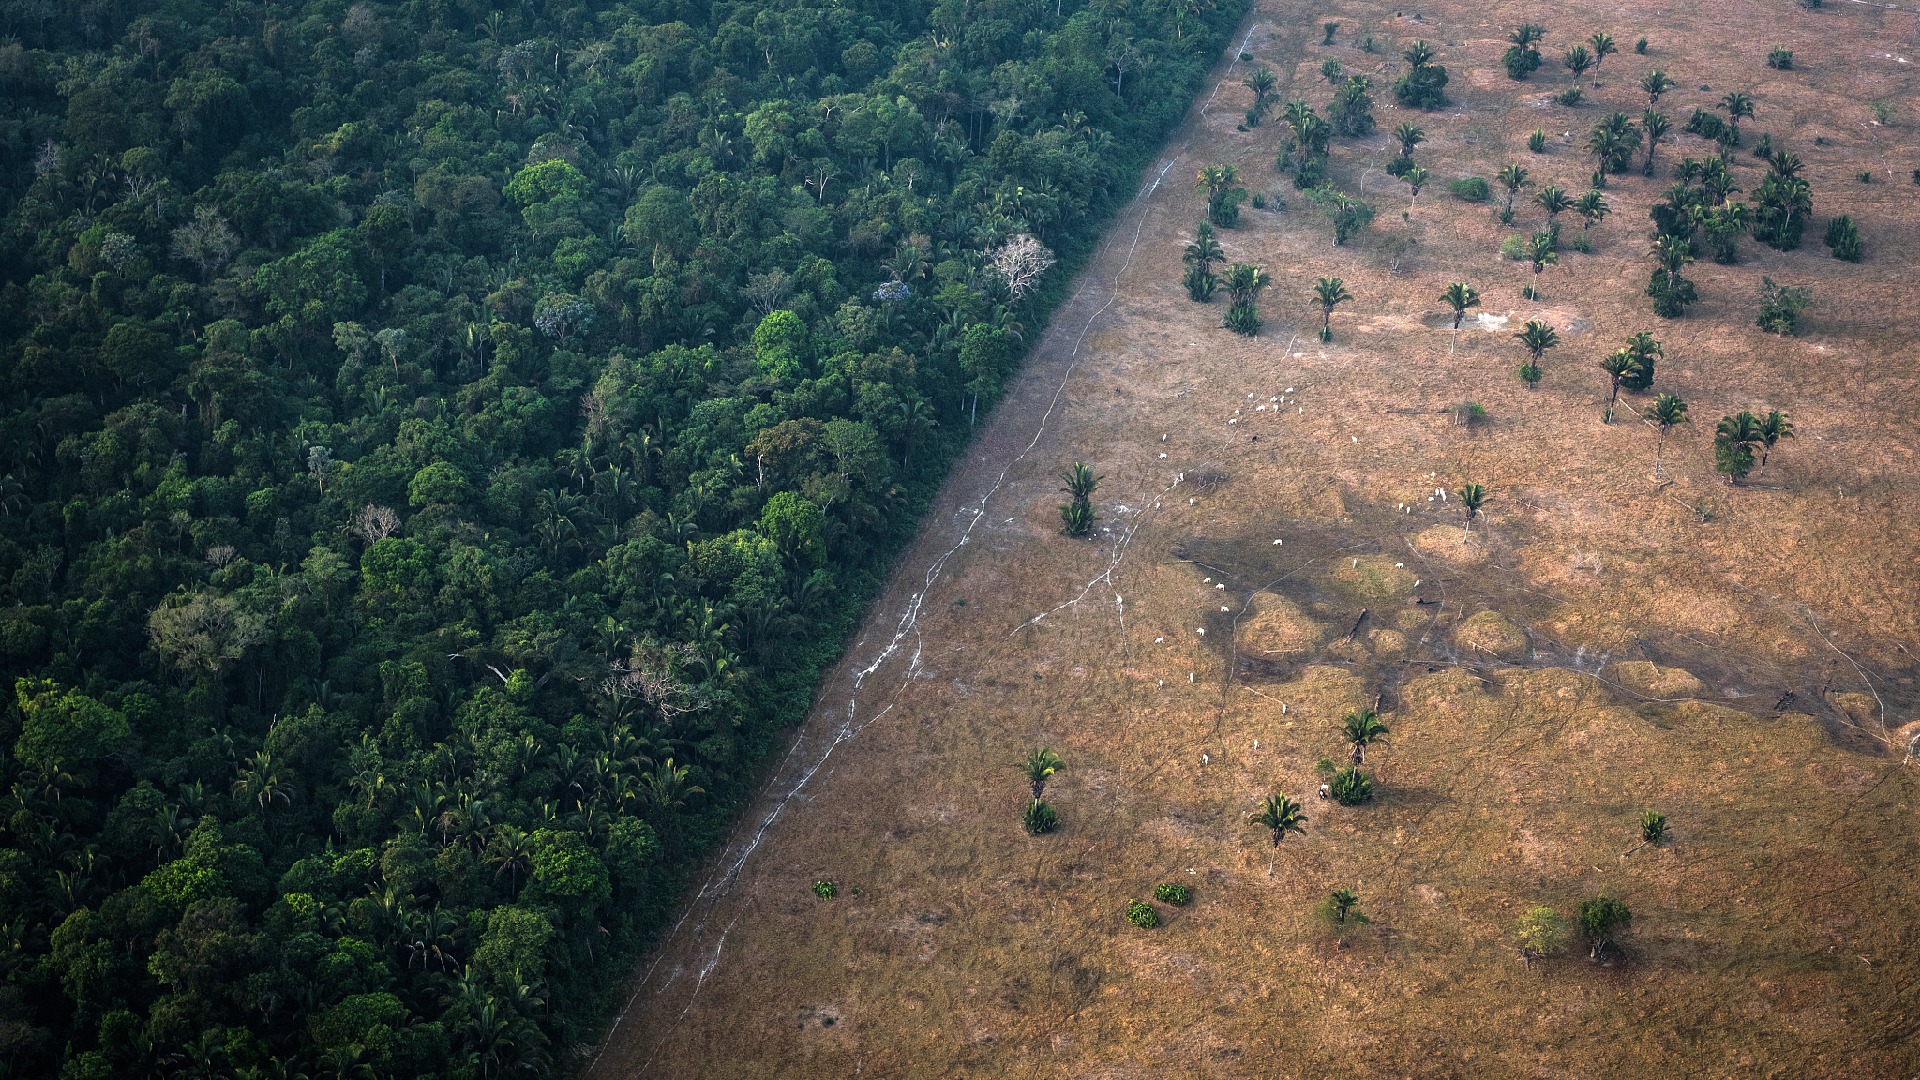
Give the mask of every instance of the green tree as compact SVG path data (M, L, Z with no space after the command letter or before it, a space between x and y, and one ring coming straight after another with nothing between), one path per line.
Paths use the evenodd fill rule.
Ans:
M1376 713L1368 708L1347 713L1343 721L1343 733L1351 748L1351 759L1355 765L1364 764L1365 747L1383 740L1391 731L1381 722Z
M1811 303L1811 290L1806 287L1785 287L1774 283L1770 277L1763 276L1759 312L1755 323L1763 330L1785 336L1796 331L1798 314Z
M1277 857L1277 851L1282 841L1289 832L1305 834L1305 825L1309 820L1303 813L1304 807L1281 795L1269 795L1261 804L1261 811L1252 817L1254 822L1270 831L1272 849L1268 876L1272 876L1274 861Z
M1788 414L1777 410L1771 410L1759 423L1759 443L1762 449L1761 454L1760 467L1764 468L1771 452L1779 441L1783 439L1796 437Z
M1468 284L1463 282L1450 283L1439 298L1453 310L1453 329L1457 333L1467 308L1480 306L1480 294Z
M1534 299L1538 299L1538 276L1547 265L1558 264L1557 244L1554 235L1550 232L1536 232L1530 236L1523 249L1524 256L1531 265L1535 283L1533 287Z
M1642 114L1641 127L1646 139L1646 157L1642 175L1651 177L1654 173L1654 156L1657 143L1671 128L1671 119L1666 115L1649 108Z
M1506 205L1506 210L1511 213L1514 199L1521 188L1532 186L1527 169L1515 163L1508 163L1497 172L1495 179L1505 187L1508 193Z
M1234 332L1249 336L1256 334L1262 324L1257 315L1256 303L1258 295L1270 282L1270 276L1260 267L1242 263L1235 263L1228 267L1222 281L1229 293L1230 307L1223 325Z
M1618 49L1610 35L1604 32L1596 32L1587 39L1593 47L1593 64L1596 70L1607 55L1617 54Z
M1370 924L1371 919L1357 910L1360 900L1359 895L1349 889L1343 888L1334 891L1315 906L1313 913L1317 921L1336 936L1339 944L1344 947L1347 936L1355 926Z
M1655 299L1654 313L1666 318L1676 318L1684 315L1686 307L1697 300L1697 295L1692 282L1680 275L1679 271L1692 261L1691 242L1684 237L1661 234L1653 243L1651 252L1656 264L1645 293Z
M1466 483L1453 491L1453 496L1458 502L1463 513L1466 531L1470 533L1472 519L1492 497L1481 484Z
M1412 189L1412 199L1409 207L1410 211L1420 191L1421 187L1425 185L1429 178L1429 173L1423 168L1416 165L1403 173L1400 179Z
M1656 400L1650 416L1658 428L1659 436L1656 447L1656 456L1654 462L1654 479L1658 481L1660 470L1660 461L1665 439L1675 425L1688 422L1686 403L1676 395L1662 394Z
M1611 353L1598 364L1610 377L1611 389L1608 407L1609 416L1616 402L1622 382L1633 374L1640 365L1640 360L1626 349L1618 349Z
M1329 108L1329 121L1338 134L1349 137L1363 136L1374 129L1375 121L1371 114L1372 101L1368 93L1372 81L1363 75L1349 75L1336 90Z
M1754 466L1753 445L1762 441L1761 421L1750 412L1743 411L1735 415L1724 417L1715 428L1716 468L1728 478L1729 484L1736 484L1748 474Z
M1735 129L1737 143L1739 121L1744 118L1752 118L1755 114L1755 107L1753 99L1747 93L1736 91L1725 95L1718 104L1729 113L1729 124Z
M1432 110L1446 104L1444 89L1450 78L1444 66L1433 63L1436 53L1426 41L1420 40L1401 54L1411 68L1395 81L1393 89L1396 100L1404 107Z
M1277 79L1272 70L1264 65L1255 68L1242 82L1254 95L1252 104L1247 111L1248 126L1258 126L1268 113L1276 96Z
M1559 342L1555 329L1538 320L1529 320L1521 331L1513 336L1528 350L1531 365L1537 368L1546 350L1557 346Z
M1550 907L1536 906L1529 909L1515 922L1514 933L1519 942L1522 957L1528 968L1536 961L1558 953L1564 946L1568 933L1567 923Z
M1613 942L1614 935L1627 928L1631 920L1631 912L1623 902L1603 894L1580 902L1577 913L1577 923L1582 935L1591 945L1589 959L1599 959Z
M1041 747L1028 753L1019 766L1022 773L1030 783L1032 793L1031 798L1036 801L1042 798L1046 782L1064 766L1063 760L1049 747Z
M1563 59L1564 64L1577 81L1588 70L1597 66L1598 60L1583 44L1576 44L1567 50Z
M1596 189L1589 189L1575 203L1573 209L1580 214L1583 220L1583 231L1589 230L1611 212L1604 199L1602 192Z
M1321 341L1330 341L1332 337L1330 327L1331 314L1337 305L1354 298L1344 287L1343 279L1337 277L1329 278L1317 278L1313 289L1314 299L1321 306L1323 313L1323 328L1320 334Z
M1198 173L1196 191L1205 193L1207 201L1207 219L1220 228L1233 228L1237 223L1239 203L1246 197L1245 189L1238 186L1237 167L1230 165L1217 164L1204 167Z
M1426 140L1423 130L1411 121L1404 121L1392 131L1392 136L1400 145L1400 156L1405 157L1410 157L1415 147Z
M1574 208L1576 204L1572 198L1556 186L1550 184L1535 195L1534 200L1548 214L1549 232L1553 230L1558 214Z
M1655 105L1661 96L1674 88L1674 82L1665 72L1655 69L1643 76L1639 83L1639 88L1649 95L1649 105Z
M1224 250L1215 236L1212 225L1202 221L1196 228L1195 240L1186 246L1182 259L1188 267L1182 283L1187 287L1190 299L1196 302L1207 302L1218 285L1218 278L1212 271L1212 265L1225 260Z

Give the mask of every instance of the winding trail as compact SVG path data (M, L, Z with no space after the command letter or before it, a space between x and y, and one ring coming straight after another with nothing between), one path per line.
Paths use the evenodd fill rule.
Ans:
M1055 314L1025 371L928 511L922 536L905 552L865 631L837 672L827 678L815 709L751 809L744 816L678 921L660 942L587 1069L588 1076L614 1076L612 1063L602 1067L608 1051L641 1059L632 1076L647 1076L674 1028L688 1014L708 978L724 960L727 937L742 914L733 911L716 935L711 927L724 902L733 895L748 864L786 812L843 747L893 711L896 698L920 672L927 645L920 621L929 591L952 559L968 544L1013 470L1038 449L1060 412L1089 334L1122 296L1122 281L1132 266L1146 222L1165 200L1155 200L1170 171L1182 162L1215 99L1240 66L1239 58L1263 21L1259 9L1249 12L1240 42L1214 78L1209 93L1174 134L1179 146L1157 163L1082 274L1079 286ZM1117 616L1124 623L1125 603L1113 580L1142 525L1182 480L1174 473L1151 495L1135 495L1138 506L1114 541L1104 572L1085 583L1077 595L1028 621L1033 624L1060 610L1075 607L1099 586L1111 587ZM686 995L672 1022L650 1032L628 1023L638 1009L656 1016L668 1016L675 992ZM1019 398L1031 401L1051 383L1052 390L1036 423L1029 420ZM1031 436L1007 457L993 449L1012 441L1031 422ZM1124 238L1127 246L1117 268L1108 271L1114 246ZM993 474L976 495L960 498L991 469ZM958 523L958 534L940 538L942 520ZM875 630L887 635L883 644L866 654ZM918 580L903 599L898 596L904 582ZM900 609L889 631L887 609ZM636 1041L647 1046L643 1054L634 1054ZM828 705L843 694L845 705Z

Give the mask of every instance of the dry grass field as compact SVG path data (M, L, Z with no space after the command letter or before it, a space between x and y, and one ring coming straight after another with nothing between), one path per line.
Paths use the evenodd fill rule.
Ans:
M630 1004L591 1069L596 1077L1911 1077L1920 1072L1920 767L1903 755L1920 703L1920 473L1916 473L1920 210L1916 14L1866 5L1715 0L1671 7L1332 4L1307 15L1268 0L1246 22L1244 51L1324 112L1323 57L1374 77L1378 135L1334 141L1332 178L1377 207L1370 231L1346 245L1272 167L1283 124L1236 131L1248 96L1232 56L1173 141L931 515L849 656L658 955L634 974ZM1680 157L1713 152L1697 137L1668 136L1658 177L1614 176L1593 249L1541 274L1542 302L1520 299L1529 268L1498 255L1502 238L1542 226L1538 208L1518 207L1512 227L1446 193L1445 182L1515 163L1578 194L1593 169L1584 134L1607 111L1642 112L1641 73L1658 66L1681 85L1659 103L1677 121L1735 89L1754 95L1747 145L1763 132L1807 161L1816 221L1795 253L1743 241L1738 266L1693 265L1701 299L1682 320L1656 319L1646 296L1648 211ZM1238 338L1180 288L1180 252L1204 210L1191 178L1221 161L1287 210L1243 210L1226 252L1270 269L1260 337ZM1656 435L1630 408L1605 424L1603 355L1641 329L1666 344L1654 389L1686 398L1693 418L1667 441L1661 487L1650 481ZM1511 932L1518 914L1606 892L1634 912L1612 960L1591 964L1581 943L1528 968ZM1378 796L1352 809L1316 799L1318 758L1341 758L1340 718L1375 703L1393 735L1367 754ZM1787 410L1799 433L1739 488L1714 474L1711 432L1723 413ZM1390 107L1399 52L1428 40L1452 75L1447 109L1421 115ZM1044 743L1067 762L1047 789L1062 829L1026 836L1018 758ZM1102 474L1094 539L1059 537L1059 472L1078 459ZM1561 49L1601 29L1618 41L1575 109L1555 105ZM1761 275L1814 292L1797 338L1753 327ZM1435 177L1410 211L1385 132L1411 117L1427 134L1415 156ZM1308 831L1273 850L1251 815L1270 792L1307 802ZM1498 63L1509 28L1545 22L1547 66L1518 83ZM1535 317L1559 329L1538 390L1523 387L1513 330ZM1314 903L1345 886L1372 920L1340 944L1308 916ZM1121 911L1163 881L1189 885L1194 899L1141 931ZM1480 289L1487 319L1450 335L1439 292L1461 279ZM1323 346L1308 289L1317 276L1341 276L1352 294ZM1866 261L1838 262L1818 243L1828 215L1860 222ZM1456 504L1427 499L1471 481L1494 495L1468 536ZM1635 850L1647 808L1669 815L1669 841ZM1443 410L1470 398L1488 415L1462 429ZM1735 181L1751 191L1764 165L1741 150ZM1774 44L1795 51L1790 72L1764 66Z

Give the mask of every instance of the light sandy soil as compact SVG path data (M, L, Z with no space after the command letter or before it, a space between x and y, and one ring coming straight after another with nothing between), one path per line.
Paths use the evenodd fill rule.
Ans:
M1172 141L955 477L809 720L662 948L635 973L630 1003L591 1068L595 1077L1911 1076L1920 1071L1920 838L1916 768L1894 748L1915 730L1920 629L1914 272L1920 149L1913 14L1843 3L1817 12L1742 0L1663 9L1333 5L1308 18L1269 0L1245 24L1246 51L1279 74L1283 95L1325 105L1324 55L1374 77L1380 129L1414 118L1430 139L1415 155L1436 178L1403 223L1407 189L1380 169L1395 150L1384 136L1335 142L1333 177L1380 211L1370 233L1344 247L1271 165L1283 126L1235 131L1248 96L1233 62ZM1817 219L1797 253L1743 242L1739 266L1692 266L1702 301L1678 322L1649 314L1646 210L1700 139L1668 136L1658 178L1613 177L1594 249L1542 275L1543 302L1520 301L1526 267L1499 259L1498 241L1543 217L1523 206L1512 228L1445 194L1445 182L1515 161L1577 193L1586 187L1585 130L1611 109L1640 114L1639 74L1657 65L1682 84L1660 106L1677 120L1735 88L1757 99L1747 145L1763 131L1807 160ZM1191 305L1179 285L1179 254L1202 210L1191 177L1217 160L1288 203L1285 214L1245 209L1226 251L1273 273L1255 340L1217 328L1225 304ZM1684 396L1694 419L1667 440L1664 487L1649 482L1656 436L1629 411L1603 424L1604 354L1643 328L1667 344L1654 389ZM1604 893L1635 913L1611 963L1589 963L1582 945L1527 969L1510 932L1520 911ZM1379 795L1355 809L1316 800L1316 759L1341 757L1340 717L1376 702L1393 736L1367 754ZM1784 408L1800 430L1743 488L1718 482L1709 444L1721 414ZM1452 74L1449 109L1418 115L1389 107L1399 50L1432 41ZM1552 105L1563 47L1601 28L1620 42L1578 110ZM1095 540L1058 537L1059 471L1081 459L1103 475ZM1027 837L1018 757L1045 743L1068 762L1047 789L1064 827ZM1751 326L1761 274L1815 291L1799 338L1771 338ZM1517 84L1497 64L1509 27L1546 21L1548 66ZM1311 823L1274 853L1249 814L1271 792L1305 800ZM1523 389L1512 331L1535 317L1560 330L1538 391ZM1334 887L1354 888L1372 921L1339 945L1307 912ZM1438 293L1451 280L1472 281L1498 328L1447 333ZM1195 890L1151 932L1129 926L1121 909L1165 881ZM1818 242L1828 214L1860 221L1868 258L1858 266L1829 259ZM1323 347L1307 292L1316 276L1341 276L1352 294ZM1495 496L1467 536L1456 504L1427 499L1469 481ZM1637 817L1650 807L1670 816L1670 841L1639 848ZM1463 430L1442 411L1471 398L1488 421ZM1773 43L1795 50L1795 70L1769 71L1761 59ZM1416 242L1396 274L1385 251L1400 232ZM1892 127L1868 122L1873 99L1897 103ZM1737 182L1757 187L1761 164L1741 151ZM1343 23L1335 48L1317 46L1322 19ZM1553 136L1545 156L1524 149L1534 127Z

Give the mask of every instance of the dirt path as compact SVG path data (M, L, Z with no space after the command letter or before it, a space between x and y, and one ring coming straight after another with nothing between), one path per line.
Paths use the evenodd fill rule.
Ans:
M1898 898L1920 887L1914 775L1878 736L1916 718L1915 427L1920 379L1888 311L1920 309L1920 286L1903 276L1754 247L1737 267L1695 266L1704 301L1686 321L1662 324L1644 312L1643 220L1668 180L1616 179L1594 247L1545 277L1543 303L1518 298L1528 276L1494 254L1507 229L1443 193L1446 180L1499 167L1542 121L1544 86L1493 78L1504 27L1352 4L1327 17L1382 37L1384 53L1319 48L1293 11L1267 3L1246 22L1238 47L1276 70L1283 98L1325 99L1321 55L1374 75L1379 127L1393 128L1389 60L1416 37L1443 45L1454 106L1419 117L1434 185L1400 224L1384 136L1335 142L1333 176L1381 211L1370 238L1342 248L1271 166L1277 128L1238 131L1241 64L1224 65L1108 237L936 507L794 744L655 957L645 962L594 1076L1214 1075L1550 1075L1573 1059L1619 1076L1712 1066L1812 1076L1826 1055L1882 1076L1915 1071L1913 921ZM1202 207L1189 178L1216 160L1291 205L1222 234L1229 256L1271 269L1259 338L1235 338L1178 287L1178 253ZM1266 793L1308 797L1346 711L1378 703L1395 736L1367 756L1381 794L1353 810L1310 800L1311 830L1274 855L1246 816ZM1693 401L1696 422L1667 441L1665 487L1648 485L1653 432L1596 417L1607 389L1593 360L1641 328L1668 342L1655 388ZM1634 937L1608 968L1569 958L1522 969L1507 933L1517 912L1544 903L1563 913L1602 890L1634 905ZM1802 435L1744 490L1716 485L1707 446L1718 413L1769 404L1791 410ZM1758 336L1743 305L1760 273L1814 284L1822 307L1799 340ZM1048 788L1064 828L1035 839L1018 827L1026 790L1011 762L1046 743L1069 763ZM1100 534L1086 543L1057 536L1058 472L1077 459L1100 472ZM1565 340L1538 392L1519 386L1510 331L1530 317L1552 322ZM1340 947L1306 913L1335 886L1356 887L1373 922ZM1920 242L1919 215L1894 209L1884 185L1860 213L1877 251ZM1164 880L1190 884L1198 897L1148 934L1117 915ZM1485 329L1435 330L1439 290L1464 278L1484 292ZM1810 75L1809 90L1772 89L1762 107L1816 126L1840 100ZM1333 274L1355 293L1323 346L1307 286ZM1469 541L1443 492L1471 480L1496 492ZM1817 200L1840 192L1861 140L1812 161ZM1722 0L1663 27L1679 39L1758 8ZM1677 840L1627 856L1641 810L1668 812ZM1529 159L1542 182L1585 174L1575 147ZM1660 56L1682 82L1740 83L1702 59ZM1628 108L1632 80L1610 58L1604 108ZM1864 44L1786 39L1811 65ZM1485 406L1488 422L1463 430L1442 413L1465 397ZM1397 272L1386 250L1396 234L1411 240Z

